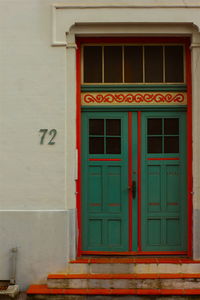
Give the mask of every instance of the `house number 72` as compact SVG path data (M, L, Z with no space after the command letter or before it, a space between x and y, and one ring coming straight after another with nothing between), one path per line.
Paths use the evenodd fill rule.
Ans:
M49 137L50 135L48 145L54 145L55 143L54 139L55 139L57 132L57 130L55 129L47 130L49 129L41 129L38 131L42 133L40 143L42 145L44 144L44 140L47 133L48 133Z

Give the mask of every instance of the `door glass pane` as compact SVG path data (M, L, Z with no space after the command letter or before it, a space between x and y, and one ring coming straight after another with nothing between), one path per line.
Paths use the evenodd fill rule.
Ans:
M179 137L177 136L173 137L173 136L171 137L165 137L164 140L164 152L167 153L179 153Z
M120 46L105 46L104 49L104 82L108 82L113 83L122 82L122 47Z
M148 144L147 149L148 147L147 152L150 153L162 153L162 137L148 137Z
M100 46L85 46L84 49L84 82L87 83L95 83L102 82L102 47Z
M125 46L124 49L124 68L125 82L143 82L143 50L142 46Z
M183 46L166 46L165 49L165 74L166 82L182 82L184 81L183 54Z
M121 120L119 119L107 119L106 122L106 134L109 135L115 135L120 136L121 134Z
M89 140L89 153L92 154L104 154L104 137L90 137Z
M104 119L90 119L89 122L89 135L104 135Z
M179 133L179 119L177 118L165 118L164 121L164 133L168 135L178 135Z
M145 82L163 82L163 47L161 46L146 46L144 47L145 51Z
M162 134L162 119L160 118L149 118L148 121L148 131L147 129L148 135L158 135Z
M120 154L121 152L121 138L115 137L107 137L106 140L106 153L109 154Z

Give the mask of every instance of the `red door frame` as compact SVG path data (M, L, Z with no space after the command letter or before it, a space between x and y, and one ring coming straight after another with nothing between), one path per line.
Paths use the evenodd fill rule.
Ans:
M192 190L193 186L192 177L192 96L191 73L191 65L190 42L190 38L168 37L140 37L113 38L107 37L102 37L92 38L77 38L76 41L77 45L76 62L76 136L76 145L78 152L78 178L76 182L76 199L77 215L78 233L77 256L81 256L82 254L99 255L159 255L187 255L188 257L192 257L192 235L193 231L192 226L193 225L192 220ZM152 43L162 44L173 43L181 43L185 45L185 61L186 71L187 97L187 161L188 179L187 186L188 208L188 250L183 252L147 252L141 251L141 222L140 218L141 212L141 171L140 160L141 162L140 153L140 138L141 140L140 126L138 126L138 204L138 252L129 251L124 253L106 252L98 252L82 251L82 247L81 242L82 238L81 219L81 44L84 43L122 43L141 43L145 44ZM131 249L132 234L132 230L129 231L129 249ZM141 114L139 110L138 115L138 125L140 125L141 119ZM129 185L132 181L131 176L131 170L129 166ZM129 224L131 223L132 213L130 208L129 213ZM132 161L131 149L129 147L129 160ZM132 206L131 196L129 196L129 208L133 207ZM129 128L130 130L131 114L128 114L129 118ZM129 134L129 140L131 138Z

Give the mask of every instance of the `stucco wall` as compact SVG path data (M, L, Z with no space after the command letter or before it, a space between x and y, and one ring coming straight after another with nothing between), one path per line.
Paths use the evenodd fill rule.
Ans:
M17 282L23 290L30 283L44 282L48 273L65 269L67 258L74 255L73 243L69 244L75 237L74 230L74 210L69 210L67 195L66 172L66 115L65 111L66 103L66 48L52 48L51 43L51 30L52 12L51 7L52 1L40 0L29 1L23 0L8 1L1 0L0 5L0 122L0 235L1 244L0 249L0 280L8 279L10 270L10 249L18 246L17 271ZM49 129L55 128L57 132L54 145L48 145L49 137L44 140L44 144L40 145L40 135L39 130L44 128Z
M1 156L0 167L1 171L0 190L0 209L17 209L21 210L38 209L66 209L65 186L65 162L65 134L64 130L65 126L65 77L65 48L51 48L51 10L50 1L18 1L1 1L0 34L1 43L0 48L0 75L1 85L0 94L1 103L0 116ZM40 136L39 132L40 128L57 129L57 135L53 146L47 145L47 139L44 145L40 145Z
M5 280L10 279L11 263L11 254L9 249L17 247L16 276L16 281L20 286L21 289L26 289L28 285L32 282L38 283L45 282L47 274L53 270L60 271L65 270L67 258L67 240L69 240L68 229L69 223L67 222L69 217L68 213L64 211L28 211L10 211L8 212L0 211L0 233L1 239L0 262L0 280Z

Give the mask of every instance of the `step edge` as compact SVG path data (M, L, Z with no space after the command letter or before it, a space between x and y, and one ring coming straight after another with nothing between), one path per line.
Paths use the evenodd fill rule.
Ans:
M136 264L199 264L200 262L200 260L195 260L184 258L186 259L174 258L176 259L155 258L146 258L142 259L138 258L139 259L129 258L104 258L93 258L91 259L78 259L70 261L69 264L119 264L131 264L129 263Z
M82 295L80 294L89 295L101 295L99 294L106 295L200 295L200 289L51 289L46 286L48 285L31 285L27 291L27 295L46 294L68 294Z
M58 274L49 274L47 278L48 279L103 279L101 280L108 279L181 279L200 278L200 273L159 273L161 274L156 273L144 274L119 274L121 273L115 274L62 274L56 273Z

